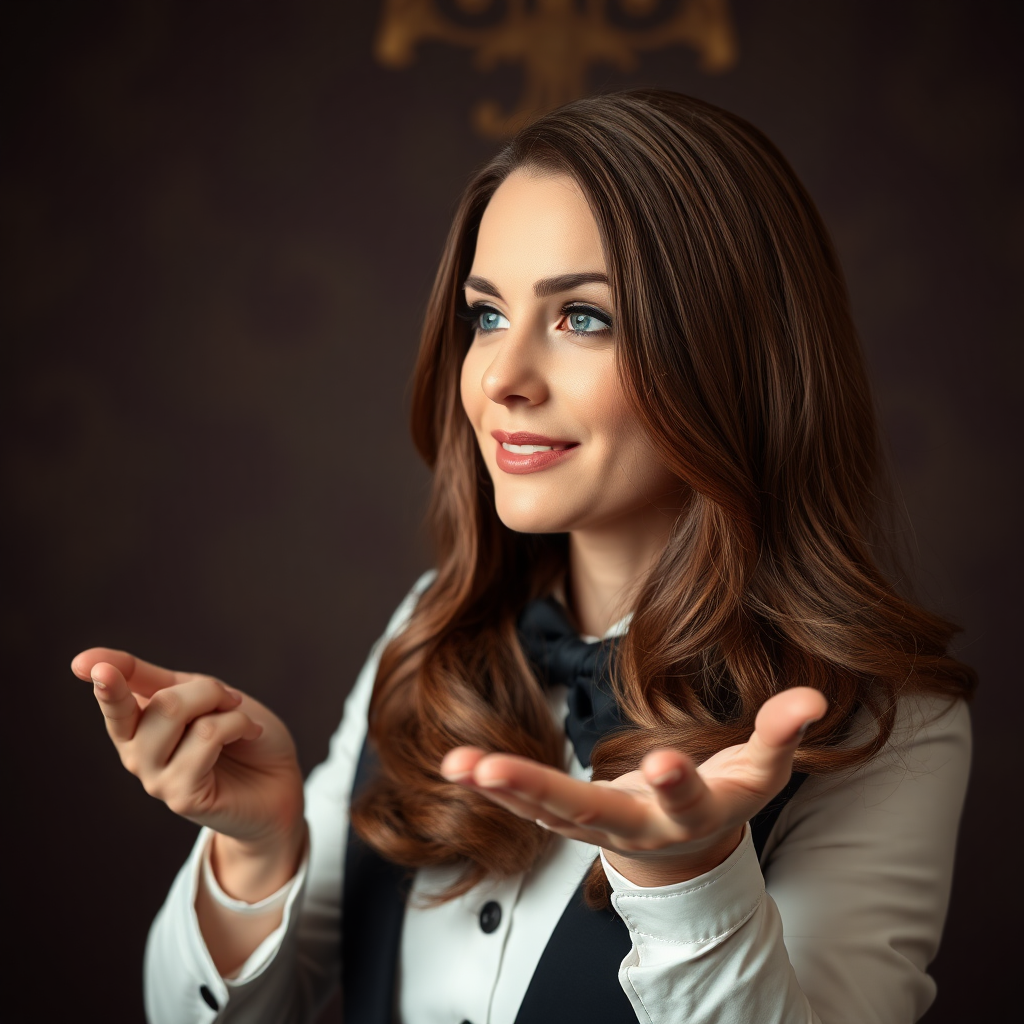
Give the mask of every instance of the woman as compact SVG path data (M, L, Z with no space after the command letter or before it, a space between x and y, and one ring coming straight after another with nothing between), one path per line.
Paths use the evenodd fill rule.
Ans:
M72 668L91 680L121 758L152 794L205 828L149 937L146 1004L152 1021L308 1019L342 974L347 1021L461 1021L916 1021L935 995L926 971L940 935L968 766L971 671L946 653L953 628L897 594L888 571L878 445L870 395L837 261L814 206L775 147L743 120L690 98L646 90L579 101L537 120L471 181L459 205L430 300L415 381L413 437L435 474L431 513L438 560L397 612L354 687L328 760L302 785L288 731L264 706L210 678L170 672L103 648L80 653Z

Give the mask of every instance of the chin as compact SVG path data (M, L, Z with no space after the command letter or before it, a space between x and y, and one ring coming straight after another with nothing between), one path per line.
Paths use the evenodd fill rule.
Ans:
M565 533L571 530L574 517L563 509L553 509L551 502L539 500L539 496L518 496L497 495L495 504L497 515L504 525L515 532L541 534Z

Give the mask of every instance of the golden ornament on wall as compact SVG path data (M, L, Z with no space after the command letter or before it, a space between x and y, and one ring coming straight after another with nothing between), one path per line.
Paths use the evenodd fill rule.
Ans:
M375 57L385 67L404 68L413 63L417 46L424 41L438 41L473 50L475 67L488 72L501 63L520 63L525 70L525 87L517 108L506 114L494 100L480 100L470 115L476 130L489 139L507 136L532 118L587 93L587 75L591 66L604 62L626 73L635 70L642 52L683 44L698 53L700 69L713 73L728 70L737 61L737 45L727 0L385 0L375 43Z

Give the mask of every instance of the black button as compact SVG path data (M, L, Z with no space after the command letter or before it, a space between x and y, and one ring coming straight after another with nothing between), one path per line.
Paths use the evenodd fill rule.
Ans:
M199 990L202 998L209 1007L215 1011L219 1011L219 1004L210 990L206 985L202 985Z
M497 902L491 901L484 905L480 913L480 925L482 930L486 933L494 932L499 926L502 912L500 906Z

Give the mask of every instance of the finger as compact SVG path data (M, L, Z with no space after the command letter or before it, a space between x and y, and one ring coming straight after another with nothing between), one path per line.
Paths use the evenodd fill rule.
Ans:
M161 775L161 796L176 813L188 814L209 809L209 805L216 797L216 790L212 785L211 774L225 747L234 743L257 740L263 732L263 727L237 708L233 710L206 714L191 722L184 737Z
M807 727L826 713L828 702L821 692L809 687L794 687L772 697L762 706L755 721L755 728L746 746L746 752L754 767L770 773L784 766L789 771L793 754L800 743Z
M543 819L544 815L580 826L602 830L617 836L633 836L644 832L648 825L648 806L626 791L574 779L563 772L527 759L511 755L489 754L480 759L473 768L472 777L479 788L504 791L535 810L534 817Z
M177 672L151 664L123 651L99 647L89 649L78 654L71 662L71 670L81 679L89 680L93 666L100 662L112 665L120 672L132 691L146 697L152 696L157 691L194 677L194 674Z
M641 765L643 776L654 792L659 803L663 810L678 821L684 821L688 828L698 827L711 812L711 792L691 759L680 751L672 749L653 750L645 756Z
M200 717L218 711L233 711L241 702L241 694L226 687L220 682L209 677L199 677L156 692L143 712L134 737L138 765L143 773L161 770L172 757L190 724Z
M440 772L449 782L463 782L471 779L473 769L486 752L478 747L462 746L449 751L442 760L440 767Z
M567 837L594 845L600 845L607 840L608 834L602 830L576 824L559 817L548 810L540 804L521 797L509 790L492 786L486 787L479 786L473 779L471 773L466 773L459 779L452 778L464 787L479 793L493 803L528 821L532 821L539 826Z
M471 747L459 747L452 750L443 758L440 768L441 774L450 781L481 793L497 804L528 820L538 820L538 816L544 815L546 825L551 816L545 815L542 808L517 796L510 791L495 786L481 787L476 781L473 774L474 767L485 757L487 752L479 748Z
M135 696L130 690L121 672L112 664L102 662L92 665L91 674L95 696L105 719L108 733L115 743L127 742L134 737L141 715L141 710Z
M500 785L500 778L496 778L485 769L481 781L476 778L474 769L488 755L483 749L472 747L459 747L449 752L442 761L441 774L450 780L474 789L497 804L527 820L532 820L541 826L588 843L598 844L608 836L598 827L569 820L554 812L550 806L528 794ZM557 777L565 778L575 786L586 787L592 784L573 780L563 773L521 758L508 758L519 764L532 765ZM506 755L490 755L497 758ZM492 760L491 769L495 767Z

